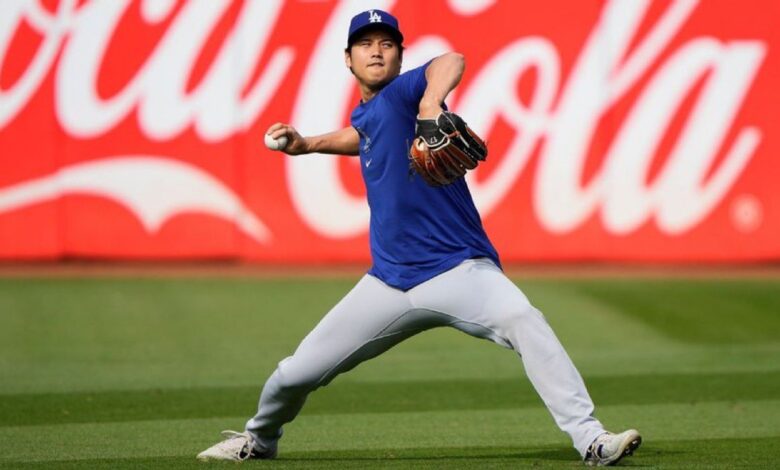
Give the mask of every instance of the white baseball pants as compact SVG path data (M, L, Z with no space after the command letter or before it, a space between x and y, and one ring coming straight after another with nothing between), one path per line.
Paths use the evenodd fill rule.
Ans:
M246 428L263 448L275 448L282 433L282 425L293 420L301 409L309 393L327 384L340 373L350 370L362 362L377 356L404 340L422 331L438 326L451 326L475 337L487 339L517 352L521 357L528 377L560 428L571 436L575 448L584 456L589 444L605 430L599 421L592 416L594 407L580 375L540 311L533 307L519 288L510 281L492 261L483 258L469 260L405 292L391 287L368 274L337 304L303 340L293 355L282 360L263 388L257 414L247 422Z

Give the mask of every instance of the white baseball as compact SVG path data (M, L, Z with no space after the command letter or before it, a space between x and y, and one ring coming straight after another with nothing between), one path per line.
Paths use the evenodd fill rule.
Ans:
M265 134L264 138L264 142L267 147L272 150L281 150L285 148L288 142L288 138L284 135L280 136L278 139L274 139L271 135Z

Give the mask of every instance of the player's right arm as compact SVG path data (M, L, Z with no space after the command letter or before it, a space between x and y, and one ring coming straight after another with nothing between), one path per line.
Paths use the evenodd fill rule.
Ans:
M320 135L305 137L300 135L295 128L287 124L279 123L275 123L267 131L275 140L284 135L288 138L288 142L282 151L290 155L297 155L311 153L320 153L355 156L359 154L359 135L355 129L351 126L340 130Z

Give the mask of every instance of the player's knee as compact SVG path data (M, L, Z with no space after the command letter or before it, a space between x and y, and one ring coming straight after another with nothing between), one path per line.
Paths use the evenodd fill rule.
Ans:
M315 388L319 379L305 364L300 364L292 357L288 357L279 363L274 375L276 375L276 385L281 393L286 394L292 394L305 393Z
M533 330L537 329L539 322L545 322L544 318L540 311L538 310L529 303L522 303L514 304L506 309L500 319L496 330L499 336L503 341L499 343L513 349L517 349L524 331Z
M517 327L521 328L525 325L540 321L544 321L544 317L541 312L528 302L516 303L508 310L507 321L513 327Z

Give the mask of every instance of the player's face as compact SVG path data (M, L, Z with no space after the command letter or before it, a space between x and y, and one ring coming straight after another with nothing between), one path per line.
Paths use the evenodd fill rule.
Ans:
M351 68L353 73L359 82L371 89L379 89L400 74L401 64L399 47L388 33L381 31L373 31L365 34L355 41L345 58L347 66Z

